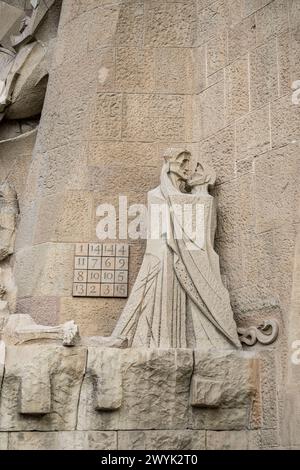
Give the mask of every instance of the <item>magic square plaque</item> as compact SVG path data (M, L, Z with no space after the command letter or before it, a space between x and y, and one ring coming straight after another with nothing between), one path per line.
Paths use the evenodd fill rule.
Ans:
M121 243L77 243L75 247L73 288L73 297L113 297L124 298L128 297L128 282L129 260L129 245Z

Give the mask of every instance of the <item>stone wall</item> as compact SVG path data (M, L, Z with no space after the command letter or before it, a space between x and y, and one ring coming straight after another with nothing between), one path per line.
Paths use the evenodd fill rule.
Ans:
M15 275L18 287L18 312L31 314L38 322L54 324L74 318L84 335L109 335L125 302L119 299L72 299L73 244L79 241L88 242L96 240L96 208L99 203L116 203L119 194L127 195L130 202L144 202L146 193L158 184L162 149L170 145L187 146L195 157L211 164L218 174L217 194L219 206L217 244L224 281L228 287L238 326L249 325L270 317L277 318L281 325L280 339L268 353L277 360L278 372L277 385L267 373L265 379L270 385L266 402L274 403L274 408L266 411L274 417L264 435L264 446L279 447L279 416L284 417L284 385L290 357L287 340L294 267L295 240L299 224L299 161L300 106L292 103L291 82L300 79L300 9L298 0L162 0L64 0L53 66L49 79L45 104L25 190L21 222L18 231ZM132 242L130 288L133 283L143 255L143 242ZM274 397L274 386L279 392L279 408ZM213 442L223 442L220 432ZM234 433L228 440L234 448Z

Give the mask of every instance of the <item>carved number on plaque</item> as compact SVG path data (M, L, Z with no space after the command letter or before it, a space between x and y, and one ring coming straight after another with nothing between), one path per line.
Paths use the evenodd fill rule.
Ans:
M113 243L102 244L98 243L77 243L75 249L74 271L73 286L73 297L128 297L128 280L129 258L129 244Z

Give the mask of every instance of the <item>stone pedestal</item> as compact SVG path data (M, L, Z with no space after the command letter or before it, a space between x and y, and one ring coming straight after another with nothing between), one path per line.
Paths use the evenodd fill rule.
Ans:
M95 347L82 347L66 348L55 345L6 346L2 342L1 348L5 366L0 369L1 398L0 405L0 442L10 442L10 449L44 448L63 449L147 449L204 449L208 436L211 441L215 432L221 449L230 441L230 447L259 448L262 431L271 427L265 417L261 399L266 394L264 377L266 364L258 354L250 352L213 350L207 351L184 349L103 349Z

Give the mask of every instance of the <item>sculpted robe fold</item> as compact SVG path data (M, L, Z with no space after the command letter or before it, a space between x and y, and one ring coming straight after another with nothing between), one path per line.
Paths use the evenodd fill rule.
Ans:
M191 194L184 193L174 186L166 163L162 169L160 186L148 193L148 229L146 250L141 268L127 303L115 328L113 336L128 337L129 347L174 348L241 348L234 320L228 293L221 280L218 256L212 247L216 225L216 212L214 199L207 191ZM185 215L191 211L194 225L196 214L200 213L203 217L200 229L204 231L199 243L198 234L188 233ZM160 224L159 218L154 216L161 213Z

